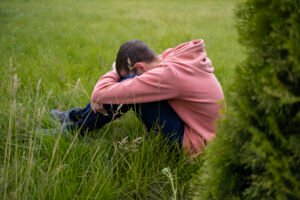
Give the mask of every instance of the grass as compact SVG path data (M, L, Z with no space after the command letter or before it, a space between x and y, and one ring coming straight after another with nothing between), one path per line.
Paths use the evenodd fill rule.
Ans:
M226 95L234 66L242 60L243 52L237 41L237 35L234 29L234 20L233 15L234 1L221 1L199 0L184 2L179 0L149 1L132 0L128 1L114 0L90 1L9 1L1 0L0 5L0 85L1 89L0 104L0 189L1 199L171 199L187 199L192 191L189 189L192 176L201 166L201 157L193 161L181 153L170 152L166 144L159 135L147 134L138 119L131 113L126 114L121 120L117 120L83 138L76 135L70 135L66 138L44 135L42 129L60 126L49 115L49 111L54 108L66 109L83 106L88 102L94 85L101 74L107 71L114 60L119 46L124 42L131 39L141 39L159 53L168 48L189 40L199 38L205 39L207 51L215 67L215 73L222 85Z

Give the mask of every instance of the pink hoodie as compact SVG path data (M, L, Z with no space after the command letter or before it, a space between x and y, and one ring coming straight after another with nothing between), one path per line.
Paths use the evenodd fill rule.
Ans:
M168 100L169 104L185 123L185 127L183 141L183 146L184 150L191 154L196 154L201 153L206 144L215 136L215 122L219 115L221 106L221 102L224 98L222 88L213 73L214 69L209 58L207 56L205 49L205 45L203 40L194 40L182 44L174 48L168 49L160 55L163 61L155 68L146 72L143 74L134 78L119 82L120 78L118 74L111 71L102 76L96 85L93 91L91 101L100 104L116 104L139 103L153 102L161 100Z

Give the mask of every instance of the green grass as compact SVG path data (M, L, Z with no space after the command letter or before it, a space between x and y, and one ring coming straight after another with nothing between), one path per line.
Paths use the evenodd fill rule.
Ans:
M133 199L189 199L191 178L201 165L201 158L191 160L181 153L171 153L162 138L153 133L148 136L142 125L132 112L83 138L76 135L69 135L66 139L42 134L42 128L52 128L60 126L49 116L49 111L54 108L66 109L83 106L88 102L94 85L100 76L109 69L121 44L130 39L141 39L151 46L157 53L191 39L202 38L206 41L207 52L215 67L215 73L222 85L226 94L234 66L242 60L243 52L237 41L237 35L234 29L233 12L235 1L199 0L185 2L180 0L148 1L133 0L129 1L91 1L2 1L0 3L0 84L1 89L0 102L0 189L1 199Z

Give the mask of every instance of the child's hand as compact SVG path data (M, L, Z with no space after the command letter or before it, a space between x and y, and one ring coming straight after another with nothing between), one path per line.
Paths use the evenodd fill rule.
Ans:
M105 108L104 108L102 104L99 104L91 102L91 106L94 113L98 112L103 114L107 114L107 112Z

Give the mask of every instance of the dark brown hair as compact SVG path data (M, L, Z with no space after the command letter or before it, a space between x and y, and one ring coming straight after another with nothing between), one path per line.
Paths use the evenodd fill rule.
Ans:
M137 62L151 62L155 59L156 55L156 53L152 50L143 42L139 40L132 40L127 42L122 45L121 46L118 52L116 60L116 69L119 75L122 69L129 73L130 71L129 67L133 67ZM135 68L131 71L136 72Z

